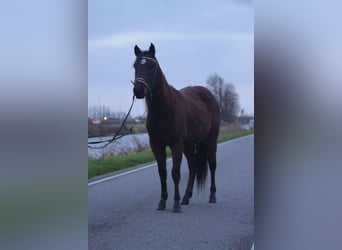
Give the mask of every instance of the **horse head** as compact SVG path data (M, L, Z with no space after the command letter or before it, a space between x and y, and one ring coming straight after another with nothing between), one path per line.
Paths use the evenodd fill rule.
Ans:
M133 83L134 85L133 91L135 96L140 99L144 98L147 94L152 95L152 91L156 83L158 70L159 66L157 61L155 57L155 46L151 43L148 51L143 51L135 44L134 50L136 57L134 64L135 74L135 79Z

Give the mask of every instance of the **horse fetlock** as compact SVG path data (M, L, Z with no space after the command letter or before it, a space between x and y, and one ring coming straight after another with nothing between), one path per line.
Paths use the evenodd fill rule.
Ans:
M189 198L184 197L182 200L181 205L188 205L189 203Z
M186 192L186 193L183 198L182 201L182 203L180 204L184 205L188 205L189 204L189 200L192 196L192 192Z
M167 201L166 200L168 199L168 193L162 193L161 196L161 200Z

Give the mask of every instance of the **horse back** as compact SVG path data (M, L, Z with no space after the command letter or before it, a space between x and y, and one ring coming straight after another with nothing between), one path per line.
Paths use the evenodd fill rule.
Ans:
M218 134L220 123L220 113L218 104L215 98L211 92L207 88L200 86L192 86L181 89L180 92L185 102L184 108L186 112L186 116L187 126L189 141L197 141L202 139L210 134Z

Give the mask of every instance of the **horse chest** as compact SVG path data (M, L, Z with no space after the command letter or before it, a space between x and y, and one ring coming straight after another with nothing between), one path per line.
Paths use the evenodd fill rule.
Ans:
M150 121L146 124L148 133L151 141L157 143L168 145L171 145L177 142L183 137L184 137L184 126L171 121L159 120L160 121L153 120L151 121Z

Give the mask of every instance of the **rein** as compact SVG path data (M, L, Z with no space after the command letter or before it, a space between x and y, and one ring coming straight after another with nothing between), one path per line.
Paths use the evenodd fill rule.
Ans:
M106 147L111 143L114 141L119 139L128 134L130 133L120 134L120 133L127 120L128 117L132 109L135 99L135 95L133 95L132 102L132 103L127 114L126 115L121 125L115 134L111 139L102 141L88 142L88 148L97 149L102 149ZM106 143L105 145L97 147L89 146L93 144L98 144L100 143ZM132 129L131 127L130 132Z

